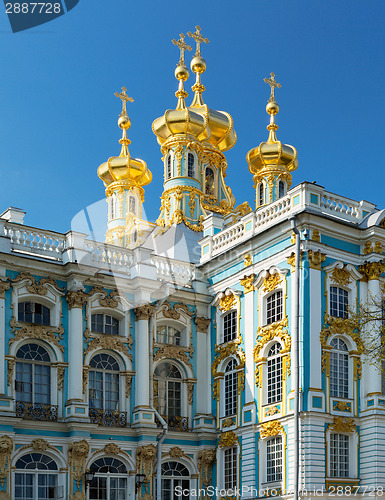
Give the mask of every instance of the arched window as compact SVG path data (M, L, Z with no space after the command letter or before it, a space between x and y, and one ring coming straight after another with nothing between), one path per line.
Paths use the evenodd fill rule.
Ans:
M50 325L50 312L49 308L41 304L33 302L19 302L18 307L18 320L24 322L45 325Z
M181 345L181 332L175 328L171 326L167 325L162 325L157 327L157 342L159 343L166 344Z
M330 434L330 477L339 477L337 478L349 477L349 436L342 434L334 434Z
M207 167L205 171L205 194L209 195L213 195L214 193L214 174L213 170L209 167Z
M285 192L285 186L283 181L279 181L278 184L278 196L279 198L284 196Z
M157 408L160 414L170 417L176 417L181 416L182 408L182 404L181 395L182 385L181 381L182 377L178 368L171 363L165 362L158 366L155 370L155 380L156 382L154 390L154 397Z
M335 317L346 318L348 317L348 292L342 288L331 286L330 289L330 315Z
M95 475L89 486L89 500L98 500L102 499L107 500L125 500L128 498L127 489L127 478L128 472L124 463L117 459L108 457L103 457L92 463L90 469Z
M330 343L332 350L330 354L330 394L332 397L347 398L349 397L349 357L347 345L341 338L333 338Z
M119 410L119 365L115 358L110 355L105 353L94 355L90 362L89 383L89 405L91 409L106 410Z
M195 163L194 155L192 153L188 153L187 157L188 161L187 176L190 177L194 177L195 175L194 163Z
M136 215L136 201L134 196L129 196L129 213Z
M16 376L15 381L16 401L19 402L36 404L37 403L49 405L51 392L51 375L50 358L48 353L41 345L30 343L22 346L16 353Z
M274 482L281 481L282 479L283 458L282 453L282 436L278 436L267 440L266 444L267 458L267 482Z
M266 324L270 324L282 319L283 307L282 294L282 290L279 290L268 296L266 303L267 307L266 312Z
M264 204L264 187L263 182L261 182L258 187L258 205L261 206Z
M223 342L228 342L235 339L237 336L237 312L238 311L234 310L229 312L224 315L223 320Z
M267 403L270 404L282 401L282 358L280 354L281 347L279 343L275 343L270 349L268 353L267 366Z
M236 370L237 364L233 358L227 365L225 369L224 384L224 392L225 416L229 416L233 415L237 413L237 387L238 375Z
M46 500L59 498L58 489L58 467L56 463L52 458L40 453L32 453L24 455L16 461L15 487L14 500Z
M108 334L119 335L119 320L109 315L105 314L92 314L91 319L91 331L95 333L101 333Z
M166 164L166 179L170 179L172 175L171 161L171 157L170 153L167 157Z
M178 495L178 491L182 490L190 491L190 486L189 471L182 463L172 461L163 463L161 468L162 494L162 500L176 500L179 498L186 500L190 500L190 495L184 496ZM175 490L176 487L180 487L176 491Z

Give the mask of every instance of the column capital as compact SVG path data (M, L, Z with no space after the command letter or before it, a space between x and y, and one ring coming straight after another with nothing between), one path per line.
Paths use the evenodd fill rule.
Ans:
M66 296L66 300L68 304L69 309L78 308L83 308L84 305L87 301L89 295L81 290L77 290L79 291L67 291Z
M135 317L136 321L143 320L149 320L154 311L155 307L154 305L149 304L145 304L134 309Z
M385 271L385 266L384 261L381 261L377 262L366 262L363 265L359 266L359 270L362 275L364 276L363 281L378 280L379 280L380 275Z
M254 286L253 284L255 280L255 274L252 274L248 276L245 275L243 279L240 280L240 284L244 287L244 292L245 294L253 291L254 290Z
M197 330L198 332L207 333L207 330L211 322L211 319L202 317L195 317L195 323L197 327Z
M326 254L323 254L319 249L318 251L308 250L308 254L309 266L312 269L321 270L321 266L322 262L324 262L326 258Z

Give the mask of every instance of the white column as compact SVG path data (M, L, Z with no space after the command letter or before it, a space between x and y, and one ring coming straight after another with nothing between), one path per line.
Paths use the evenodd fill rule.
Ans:
M197 389L196 393L197 397L196 412L198 414L211 414L211 402L212 398L211 387L211 377L210 336L210 332L206 333L212 320L201 317L196 317L195 322L197 326L197 353L200 353L197 357Z
M381 302L382 298L380 289L379 276L373 273L372 275L369 275L367 303L375 315L379 316L378 306ZM363 363L366 364L365 395L374 393L381 394L381 372L378 367L374 366L369 363ZM374 332L378 332L381 326L379 321L375 321L368 327Z
M310 358L302 360L308 364L310 373L309 385L311 389L322 389L322 379L321 364L322 356L320 339L320 332L322 329L322 304L321 281L321 266L317 267L313 266L312 262L309 258L309 277L308 277L310 285L309 289L310 317Z
M135 407L144 407L149 408L149 371L150 367L149 360L149 320L155 306L149 305L145 305L135 308L136 323L135 334L135 368L136 372L135 379Z
M255 275L253 274L241 280L241 283L244 287L244 310L243 314L244 320L244 339L246 360L245 365L245 404L254 402L254 390L255 386L254 371L254 358L253 354L254 342L253 330L254 326L254 309L253 305L254 295L253 291L254 289L253 283L255 279Z
M68 347L69 351L68 362L68 401L83 401L83 396L82 392L83 350L82 310L88 296L82 291L78 291L71 291L67 292L66 299L68 303L69 311L69 332L68 336L69 340Z
M10 284L6 282L0 281L0 394L5 394L6 383L5 380L5 290L8 290L10 288Z

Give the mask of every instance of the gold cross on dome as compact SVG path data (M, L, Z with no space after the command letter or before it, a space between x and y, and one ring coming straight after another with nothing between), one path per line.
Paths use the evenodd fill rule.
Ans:
M200 44L203 43L209 43L209 42L208 38L204 38L201 34L201 28L198 24L195 28L196 28L196 32L194 33L190 32L190 31L187 33L189 37L194 39L196 42L196 51L195 56L199 56L201 55Z
M188 44L184 41L185 37L185 36L182 32L179 36L181 37L178 41L174 39L172 41L173 44L177 46L180 50L180 54L179 65L184 65L185 63L184 54L185 50L191 51L192 50L191 46L187 45Z
M269 84L269 85L271 88L271 94L269 100L270 102L274 102L275 100L275 96L274 94L275 88L281 88L281 84L275 81L275 75L272 71L272 73L270 73L270 78L264 78L264 82Z
M134 100L133 98L128 96L126 92L127 90L127 88L123 86L122 88L122 92L118 93L117 91L114 95L122 100L123 107L122 108L122 113L126 113L126 104L127 102L131 102L131 104Z

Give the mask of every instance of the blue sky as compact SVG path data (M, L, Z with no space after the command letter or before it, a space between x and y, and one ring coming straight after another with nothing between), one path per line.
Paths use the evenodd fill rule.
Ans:
M282 86L276 95L281 110L277 118L279 139L298 148L299 168L294 174L294 185L305 180L316 181L330 191L359 200L365 199L384 207L384 173L382 147L385 140L385 96L384 1L340 0L287 0L199 1L185 3L178 1L80 0L78 6L64 16L40 27L13 35L6 14L0 16L0 59L1 63L0 94L0 132L1 212L11 205L26 210L25 224L64 232L70 229L73 217L84 208L104 198L104 187L96 173L99 164L120 151L117 120L121 107L113 93L125 85L135 101L127 106L132 125L129 134L131 155L145 160L153 174L153 181L146 189L146 211L150 221L158 217L163 178L160 149L150 128L153 120L176 105L174 69L180 55L171 40L199 25L210 43L202 49L208 67L202 79L207 89L203 98L210 107L227 111L233 116L239 142L226 155L229 163L227 181L233 190L238 204L246 200L254 206L254 188L245 158L247 151L267 138L268 117L264 109L270 92L263 80L273 70ZM191 101L194 74L185 84Z

